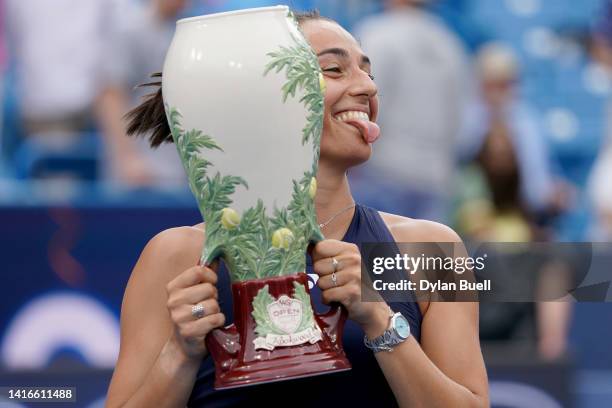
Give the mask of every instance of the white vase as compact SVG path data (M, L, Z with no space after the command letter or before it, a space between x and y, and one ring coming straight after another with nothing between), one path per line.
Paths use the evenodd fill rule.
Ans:
M188 173L191 186L208 227L220 222L222 227L215 229L216 236L211 236L207 226L207 243L202 258L206 263L223 251L232 269L232 278L240 278L240 265L234 264L224 245L240 225L247 211L261 210L268 218L271 230L266 232L261 224L259 233L250 235L248 240L268 241L261 244L292 251L304 251L309 240L322 238L314 214L313 195L323 112L322 78L317 60L286 6L276 6L208 15L180 20L165 61L162 83L163 97L174 138ZM205 191L217 175L236 177L224 185L223 191L233 190L222 197ZM272 268L256 273L261 277L303 271L302 263L279 270ZM274 209L287 212L296 221L282 226ZM251 254L254 260L262 261L262 255ZM199 151L192 155L195 138ZM291 243L301 241L301 249Z

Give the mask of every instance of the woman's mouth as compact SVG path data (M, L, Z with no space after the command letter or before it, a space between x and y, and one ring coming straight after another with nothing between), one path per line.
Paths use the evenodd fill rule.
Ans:
M335 118L341 121L345 122L351 120L360 120L369 121L369 117L367 113L366 112L358 111L345 111L335 115Z
M372 143L379 137L380 129L377 124L371 121L367 113L362 111L344 111L334 116L334 119L352 126L358 129L366 143Z

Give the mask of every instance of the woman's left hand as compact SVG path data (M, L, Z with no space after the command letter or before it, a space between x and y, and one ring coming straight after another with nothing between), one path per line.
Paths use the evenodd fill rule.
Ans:
M386 329L389 322L388 306L384 301L376 302L362 302L361 271L361 255L356 244L330 239L326 239L316 244L312 250L313 269L319 276L317 283L322 292L322 301L326 304L333 302L339 302L347 309L349 317L358 323L366 333L376 333L381 334Z

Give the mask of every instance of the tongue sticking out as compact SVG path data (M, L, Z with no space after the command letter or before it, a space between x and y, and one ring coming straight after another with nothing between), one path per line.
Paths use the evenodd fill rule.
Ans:
M380 128L376 123L369 121L352 119L345 122L358 128L360 131L365 142L368 143L372 143L377 140L380 134Z

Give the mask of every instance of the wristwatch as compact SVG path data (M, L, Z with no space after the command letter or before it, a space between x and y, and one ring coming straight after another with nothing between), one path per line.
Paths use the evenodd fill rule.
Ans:
M390 321L389 328L381 335L371 340L364 336L364 342L365 346L371 349L375 352L386 351L392 351L394 347L403 342L410 336L410 326L408 320L400 313L393 313L390 308Z

